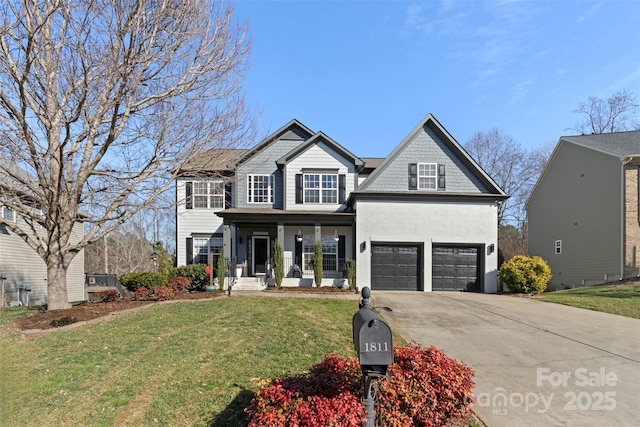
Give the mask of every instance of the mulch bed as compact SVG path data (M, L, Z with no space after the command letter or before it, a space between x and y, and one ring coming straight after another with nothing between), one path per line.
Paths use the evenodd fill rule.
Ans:
M80 322L89 321L120 312L134 309L156 303L156 301L136 301L129 299L123 299L112 302L86 302L75 305L68 309L41 312L34 310L31 314L18 319L11 325L21 330L41 330L57 328ZM276 293L286 293L343 294L353 293L353 291L326 286L321 287L295 287L267 288L265 292ZM200 300L226 296L224 292L193 292L177 295L174 300Z

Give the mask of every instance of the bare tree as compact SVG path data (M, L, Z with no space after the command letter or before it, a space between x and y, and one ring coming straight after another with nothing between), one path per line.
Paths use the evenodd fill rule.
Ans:
M632 92L627 90L623 90L613 94L607 101L595 96L589 97L587 101L580 102L579 107L572 112L583 115L583 120L577 124L574 130L584 134L596 134L607 133L631 130L640 130L640 122L638 116L638 103Z
M173 265L172 259L159 241L154 242L147 239L144 223L136 218L128 222L99 241L85 246L85 272L92 274L110 273L120 276L126 273L137 271L163 271L169 266Z
M152 202L173 184L182 163L209 148L232 146L247 129L247 115L240 92L249 49L245 25L234 24L232 9L206 0L53 0L49 1L17 0L1 3L0 11L0 154L27 173L28 179L11 168L0 170L17 184L6 196L5 204L26 219L29 229L24 230L0 218L0 223L23 238L40 256L47 265L48 309L68 308L66 280L67 269L73 257L89 243L98 241ZM71 238L74 225L80 218L85 224L85 233L78 243ZM34 199L41 203L42 215L36 215L30 205ZM44 224L46 237L38 237L37 228Z
M545 146L539 149L529 150L524 149L514 138L494 128L488 131L476 131L463 147L509 196L511 197L499 207L499 224L522 222L525 217L524 204L544 167L551 151L550 146Z

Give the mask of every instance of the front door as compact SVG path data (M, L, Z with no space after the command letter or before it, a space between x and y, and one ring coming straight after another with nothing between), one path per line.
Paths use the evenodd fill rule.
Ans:
M256 275L264 275L266 271L266 264L269 257L269 236L253 236L252 241L253 249L252 253L253 270Z

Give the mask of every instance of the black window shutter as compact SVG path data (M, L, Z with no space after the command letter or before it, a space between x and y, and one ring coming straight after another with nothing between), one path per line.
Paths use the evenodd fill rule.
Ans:
M303 174L296 174L295 179L295 203L298 204L302 204L303 202Z
M339 266L338 264L339 271L343 271L344 270L345 262L346 250L345 243L345 236L343 235L339 235L338 246L338 260Z
M302 241L298 241L298 236L296 235L295 245L294 262L296 264L302 269L303 268L302 263Z
M186 209L192 209L192 182L186 182Z
M445 190L446 186L445 171L445 165L443 164L438 164L438 190Z
M193 245L192 238L187 236L186 241L186 264L192 264L193 262Z
M407 166L409 166L409 173L409 190L417 190L418 186L417 185L417 163L411 163Z
M339 196L338 194L339 199L338 202L342 204L343 203L345 203L346 199L346 175L344 174L340 174L338 178L339 178Z
M225 209L228 209L232 207L232 195L231 190L232 192L232 187L230 183L225 183L224 189L225 195Z

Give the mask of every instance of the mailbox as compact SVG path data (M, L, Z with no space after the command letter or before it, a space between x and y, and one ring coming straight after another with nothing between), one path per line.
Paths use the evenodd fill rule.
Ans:
M352 320L354 345L362 370L365 375L386 375L388 365L394 363L392 334L390 328L373 310L369 308L369 300L370 290L366 287L362 290L363 302L362 306L354 316Z

